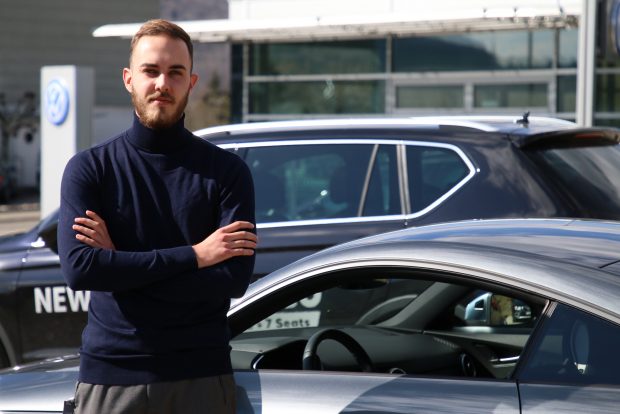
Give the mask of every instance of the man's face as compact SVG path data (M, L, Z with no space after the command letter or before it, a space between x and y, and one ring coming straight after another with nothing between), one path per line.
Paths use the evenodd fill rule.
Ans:
M191 73L191 59L186 45L182 40L163 36L145 36L140 39L135 46L130 60L130 68L123 69L123 78L126 89L130 92L136 112L142 123L146 126L153 129L160 129L169 127L178 121L181 117L187 104L189 94L197 80L197 75Z

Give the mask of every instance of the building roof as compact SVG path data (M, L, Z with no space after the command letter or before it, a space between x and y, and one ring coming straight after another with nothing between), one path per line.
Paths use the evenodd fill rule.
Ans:
M385 13L373 15L335 15L273 19L230 19L181 21L175 22L187 31L196 42L270 42L347 39L381 37L388 35L397 36L404 36L477 31L570 27L577 26L580 10L576 7L563 8L557 5L553 6L528 7L462 8L447 9L439 7L405 13ZM142 23L109 24L96 28L93 32L93 37L131 37L138 29Z

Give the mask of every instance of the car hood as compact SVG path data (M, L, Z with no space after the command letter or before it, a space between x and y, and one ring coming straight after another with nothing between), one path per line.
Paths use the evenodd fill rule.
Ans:
M0 236L0 253L11 253L17 251L27 250L31 247L33 242L37 240L36 234L31 231L27 232L10 235Z
M7 369L0 371L0 412L14 411L47 412L53 411L62 412L61 402L73 397L78 376L79 356L73 356L61 357Z

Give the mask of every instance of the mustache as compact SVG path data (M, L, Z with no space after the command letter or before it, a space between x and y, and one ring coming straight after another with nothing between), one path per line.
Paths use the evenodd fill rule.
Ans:
M174 102L174 99L169 93L165 92L157 92L153 94L148 96L147 98L150 102L151 101L158 99L164 99Z

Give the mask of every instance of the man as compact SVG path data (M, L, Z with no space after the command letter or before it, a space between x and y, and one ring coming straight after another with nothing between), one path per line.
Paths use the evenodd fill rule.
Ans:
M197 77L192 71L192 46L189 36L178 26L164 20L153 20L144 24L132 39L129 67L123 70L124 85L131 95L135 111L133 126L112 139L76 155L67 164L62 178L58 242L62 271L71 289L92 290L87 325L83 333L79 379L75 397L75 413L233 413L235 401L226 313L232 297L239 297L245 292L252 273L257 239L254 230L254 194L251 176L247 167L238 157L194 136L183 127L183 112Z

